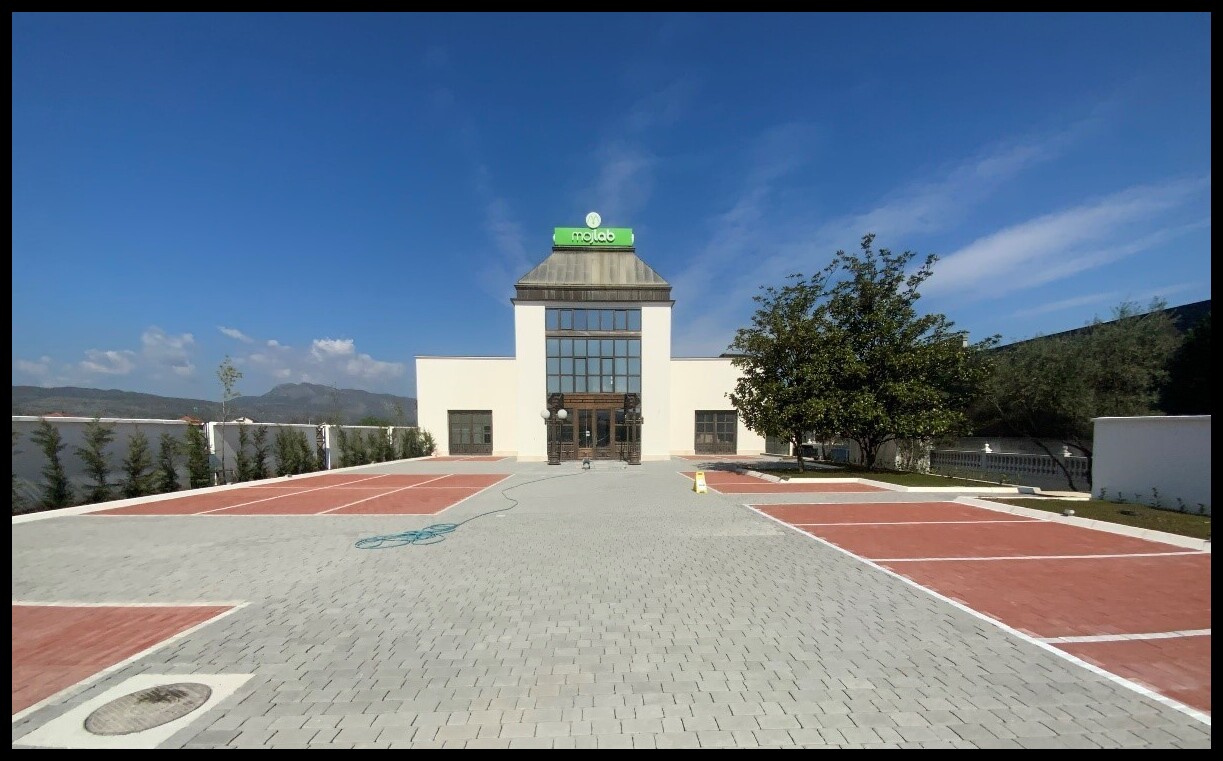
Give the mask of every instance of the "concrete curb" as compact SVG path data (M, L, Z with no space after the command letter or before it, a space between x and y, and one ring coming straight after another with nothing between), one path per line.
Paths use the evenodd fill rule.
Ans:
M1103 531L1110 533L1153 541L1205 552L1211 553L1211 542L1206 540L1099 520L1082 518L1075 516L1066 516L1051 512L1015 505L993 502L986 499L975 499L967 496L958 498L957 502L996 511Z
M911 493L984 494L1006 494L1035 493L1028 487L1006 486L1008 487L992 486L971 487L957 486L940 487L904 486L870 479L850 477L840 477L801 479L792 480L767 473L744 468L738 471L770 482L793 483L800 481L810 481L816 483L841 484L861 484L896 492ZM1029 490L1021 493L1021 487Z

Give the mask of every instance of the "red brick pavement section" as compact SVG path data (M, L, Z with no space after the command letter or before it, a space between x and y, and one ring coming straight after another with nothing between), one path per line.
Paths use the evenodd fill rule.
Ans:
M1128 553L1189 552L1185 548L1059 523L1045 521L1015 522L1002 524L980 523L920 526L865 526L853 525L823 526L804 530L869 559L926 558L1118 554Z
M1145 640L1127 640L1110 642L1058 644L1059 648L1109 671L1138 682L1174 699L1206 712L1211 711L1211 636L1198 636Z
M434 514L455 504L460 501L481 491L479 487L467 488L427 488L411 489L393 494L381 496L339 509L332 513L336 515L367 514L404 515L416 514L423 515Z
M1175 556L967 562L929 562L882 564L917 582L1021 630L1043 637L1114 635L1206 629L1211 627L1211 562L1209 553Z
M106 668L122 661L178 633L231 609L222 606L158 607L73 607L12 605L12 710L14 714Z
M890 503L842 503L754 505L757 510L778 519L792 524L865 523L950 521L1027 521L1031 518L950 502Z

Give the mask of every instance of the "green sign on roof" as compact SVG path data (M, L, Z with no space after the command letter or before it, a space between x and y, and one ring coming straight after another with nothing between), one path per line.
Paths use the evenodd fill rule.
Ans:
M557 227L554 231L553 241L556 246L627 247L634 246L634 236L631 228L621 228L599 227L595 228Z

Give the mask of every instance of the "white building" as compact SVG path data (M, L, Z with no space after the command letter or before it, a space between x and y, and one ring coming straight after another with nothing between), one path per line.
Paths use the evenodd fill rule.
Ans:
M586 228L555 228L551 255L516 282L514 357L420 357L416 358L419 425L435 434L439 453L510 455L522 460L569 459L662 459L681 454L757 454L764 451L764 439L742 426L727 397L739 375L729 358L672 358L671 351L672 302L670 285L637 255L632 229L600 227L598 214L589 214Z

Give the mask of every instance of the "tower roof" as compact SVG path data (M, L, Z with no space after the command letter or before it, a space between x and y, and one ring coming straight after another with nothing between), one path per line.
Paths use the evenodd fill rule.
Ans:
M556 245L548 257L516 282L517 300L548 301L606 301L617 302L650 301L670 301L670 284L638 256L634 248L566 247Z

